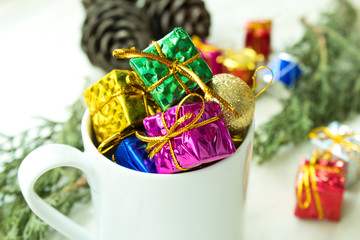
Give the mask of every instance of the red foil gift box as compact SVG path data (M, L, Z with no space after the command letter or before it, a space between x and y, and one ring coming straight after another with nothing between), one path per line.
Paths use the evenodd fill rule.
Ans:
M297 202L295 210L295 215L300 218L313 219L324 219L334 221L338 221L340 220L343 197L343 193L345 188L345 176L346 168L345 163L342 159L332 157L331 159L324 154L320 156L316 151L311 160L302 159L300 160L296 183L296 188Z
M246 29L247 33L246 34L245 46L250 47L256 51L256 52L264 55L265 59L268 59L268 57L271 52L271 21L269 20L263 20L261 21L252 21L247 24Z

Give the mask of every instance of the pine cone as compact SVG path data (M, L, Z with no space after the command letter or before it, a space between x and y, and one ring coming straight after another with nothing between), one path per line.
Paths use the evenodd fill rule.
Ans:
M129 48L134 47L138 49L144 49L150 44L152 39L150 29L143 10L124 0L115 0L113 1L104 1L91 5L86 11L86 18L82 30L82 36L81 45L83 50L87 55L92 64L100 67L106 71L110 71L113 69L130 69L129 60L121 60L117 59L112 56L112 50L120 48Z
M150 0L126 0L124 0L128 2L133 4L140 8L144 7L148 5ZM92 5L100 2L109 1L115 1L113 0L82 0L82 3L85 8L86 9L87 9ZM119 1L125 1L123 0L121 0Z
M108 1L106 0L82 0L82 3L86 10L87 9L90 7L90 6L100 2Z
M210 21L210 15L206 9L203 0L152 0L149 4L145 6L149 19L154 38L157 39L161 38L168 33L173 30L174 27L182 27L188 32L190 36L196 35L203 39L209 35Z

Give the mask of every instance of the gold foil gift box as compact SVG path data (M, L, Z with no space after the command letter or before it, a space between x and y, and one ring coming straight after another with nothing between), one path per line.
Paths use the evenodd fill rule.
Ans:
M109 138L126 130L130 130L141 124L143 119L160 111L159 107L152 98L145 90L143 83L139 79L135 72L122 70L113 70L93 85L84 91L84 95L86 103L90 111L94 131L99 144Z
M252 77L257 66L261 65L264 59L264 55L256 53L257 52L250 48L246 48L240 51L235 51L228 49L225 51L223 56L217 57L217 62L221 63L225 68L226 72L234 75L240 78L244 81L250 86L252 87L253 82Z

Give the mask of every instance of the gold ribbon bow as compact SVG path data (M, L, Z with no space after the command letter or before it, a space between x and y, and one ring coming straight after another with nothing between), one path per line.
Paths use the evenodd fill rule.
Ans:
M146 148L146 152L152 150L149 155L150 160L157 152L159 152L165 144L169 144L169 148L175 165L179 170L184 171L189 169L182 168L178 162L176 157L171 143L171 139L185 132L207 124L215 121L219 119L219 116L214 117L198 123L197 122L202 115L205 109L205 101L200 95L195 93L191 93L182 99L178 105L176 109L176 120L174 124L169 129L166 123L164 117L164 111L161 115L162 122L168 134L161 136L153 137L149 137L142 135L138 132L136 132L136 136L141 140L148 143ZM203 103L202 107L199 113L192 121L182 128L178 130L178 127L188 119L192 118L193 113L189 113L179 118L178 117L179 111L181 106L184 102L186 100L191 96L195 96L200 98Z
M332 139L333 141L329 148L329 149L325 158L329 159L331 154L331 151L336 144L341 144L344 148L349 149L351 149L360 152L360 146L355 143L348 141L344 138L349 137L356 135L354 134L356 133L340 134L335 135L331 133L329 128L327 127L319 127L314 129L309 133L309 137L313 139L313 138L326 139Z
M148 105L148 99L153 97L146 91L145 87L137 83L134 79L139 78L135 72L131 71L121 70L127 74L125 80L128 85L140 90L140 94L139 92L128 91L124 92L125 91L120 91L112 95L92 112L92 116L99 111L114 98L122 95L126 95L130 96L135 95L141 95L143 104L145 109L146 116L150 116L155 114L157 112L153 108ZM120 132L113 135L104 140L98 147L98 151L103 154L107 152L112 148L120 143L124 139L135 133L136 126L132 123ZM154 100L153 104L156 104Z
M178 75L178 73L193 81L201 88L205 95L205 100L212 100L210 99L215 98L223 105L230 110L239 117L241 115L235 111L233 107L205 84L192 70L186 66L201 57L201 54L199 53L182 63L178 60L172 61L166 58L159 45L156 41L152 42L158 54L158 55L141 51L134 48L128 49L117 49L113 51L113 56L120 59L131 58L143 57L155 60L163 64L168 67L168 74L147 88L147 91L150 91L154 89L164 82L168 77L173 76L181 86L187 94L191 93L185 84Z
M319 152L315 150L313 155L307 166L300 167L299 171L303 171L304 173L303 177L298 183L297 191L298 205L302 210L308 208L311 202L311 194L310 183L313 192L316 208L320 219L324 218L324 214L319 194L317 189L316 178L316 169L324 170L337 173L340 173L340 170L336 168L324 166L317 164L316 162L319 156ZM303 188L305 188L306 199L304 203L302 201Z

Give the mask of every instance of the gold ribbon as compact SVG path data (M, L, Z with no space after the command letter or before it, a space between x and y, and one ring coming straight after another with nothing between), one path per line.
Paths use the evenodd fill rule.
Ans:
M324 215L322 206L316 183L316 169L329 171L337 173L340 173L340 169L320 165L316 163L319 156L318 151L314 151L314 153L311 159L307 165L300 168L299 170L304 172L303 178L298 182L297 193L298 204L299 208L304 209L308 208L311 202L311 194L310 183L314 195L315 205L320 219L324 218ZM305 190L306 197L305 202L302 202L303 187Z
M171 154L175 165L179 170L184 171L189 169L182 168L178 162L176 157L171 143L171 139L185 132L207 124L215 121L219 119L219 116L214 117L198 123L197 122L202 115L205 109L205 101L200 95L195 93L191 93L182 99L178 105L176 109L176 121L169 129L165 121L164 112L161 115L162 122L168 134L161 136L153 137L149 137L136 132L136 136L141 140L148 143L146 150L147 151L153 150L149 154L150 160L155 154L161 150L164 145L168 143ZM192 118L193 113L189 113L179 118L178 117L179 111L181 106L184 102L186 100L191 96L195 96L200 98L203 103L202 107L199 113L192 121L182 128L178 130L177 128L188 119Z
M135 127L136 126L130 125L120 132L118 133L116 133L103 141L98 147L98 152L102 154L106 153L107 152L115 146L119 145L121 141L130 136L136 132Z
M146 116L150 116L156 113L153 108L148 106L148 98L151 98L151 95L146 91L145 87L141 86L141 85L136 83L134 79L138 78L135 72L131 71L121 70L127 73L125 80L128 85L137 89L141 92L128 91L124 92L125 91L120 91L116 93L111 96L93 111L91 115L93 116L99 111L107 104L116 97L125 95L130 96L141 95L143 104L145 109ZM104 140L98 147L98 151L103 154L107 152L112 148L118 145L122 140L135 133L135 125L131 124L120 132L113 135Z
M252 90L254 93L256 86L256 74L260 69L264 69L264 68L269 70L271 72L272 76L271 80L269 82L258 94L254 96L256 98L260 96L271 84L274 78L274 76L273 72L269 67L265 66L261 66L257 68L254 73L252 77L253 83Z
M344 148L349 149L351 149L360 152L360 146L355 143L348 141L344 138L349 137L356 135L355 134L355 133L342 134L338 134L336 135L332 134L329 128L327 127L319 127L314 129L308 134L311 139L315 138L324 139L332 139L333 141L328 150L327 154L325 158L329 159L331 154L331 151L336 144L341 144Z
M193 81L201 88L205 95L205 100L210 100L213 98L215 98L227 108L232 111L235 115L239 117L240 115L233 107L205 84L192 70L187 67L187 65L193 62L201 57L201 54L199 53L184 62L181 62L177 60L173 61L166 58L159 45L155 40L152 43L156 50L158 55L141 51L134 48L128 49L117 49L113 51L113 56L120 59L131 58L143 57L155 60L165 65L168 69L168 74L147 88L147 91L150 91L154 89L164 82L165 80L171 76L173 76L181 86L188 95L190 92L183 81L181 79L178 74L181 74L187 78Z
M114 145L119 145L121 141L128 137L129 137L137 132L135 131L137 130L133 130L133 128L130 132L125 135L118 137L120 136L113 135L113 138L111 139L110 140L111 136L109 139L109 145L108 149L106 149L102 152L98 151L101 153L104 153L111 149ZM115 154L112 154L111 158L114 163L117 163L115 159ZM112 140L117 142L112 143L110 142ZM103 147L105 147L104 145ZM99 148L98 149L99 151Z
M131 71L126 77L126 82L128 85L140 90L143 97L143 102L145 109L146 112L146 116L151 116L155 114L157 112L151 107L149 107L148 102L149 99L152 99L152 98L151 94L147 91L146 87L135 82L134 79L137 79L140 81L142 80L138 79L138 75L135 72ZM157 103L153 100L152 102L157 105Z
M105 101L94 110L91 114L93 116L112 100L117 97L120 96L125 95L129 96L134 95L141 95L146 114L148 116L154 115L156 113L153 108L149 109L148 102L148 98L151 97L151 96L148 91L146 91L145 87L142 86L136 83L133 79L138 77L136 73L132 71L122 70L120 71L127 73L126 79L125 79L127 84L141 91L139 92L141 93L130 91L120 91L112 95Z

